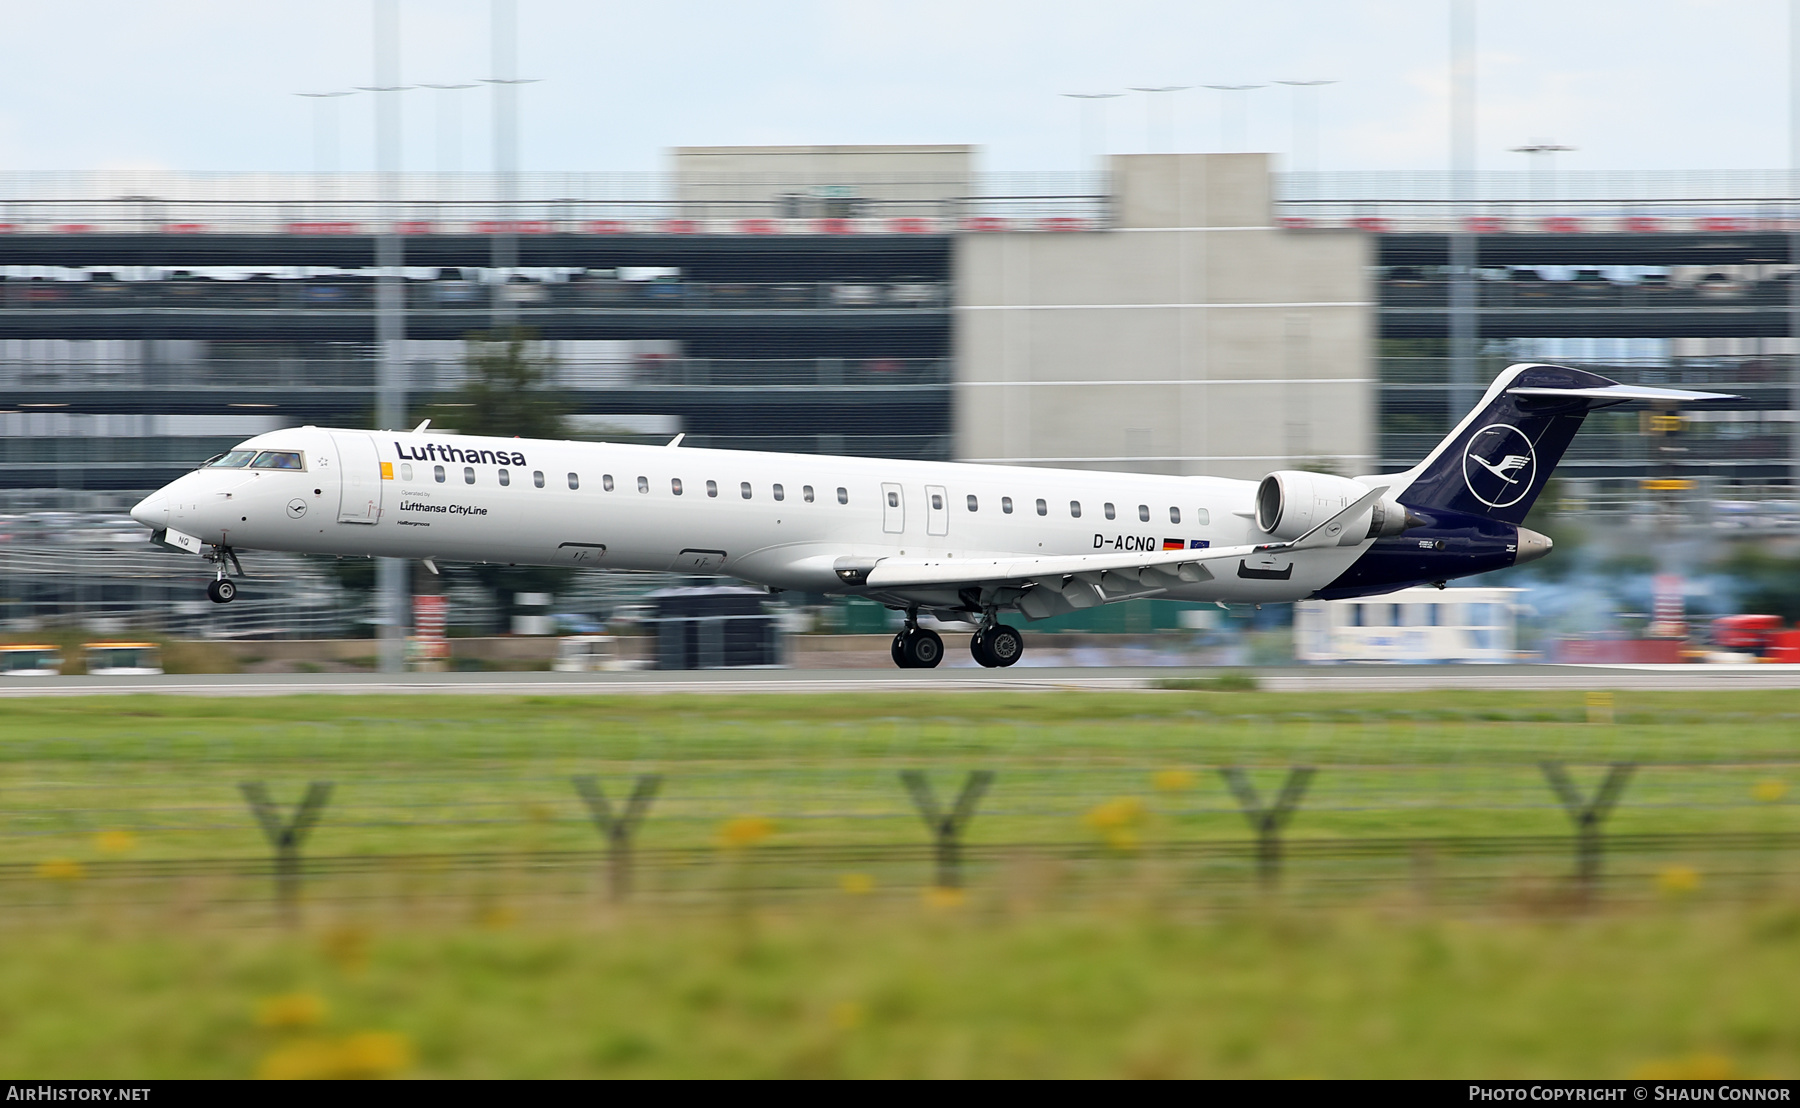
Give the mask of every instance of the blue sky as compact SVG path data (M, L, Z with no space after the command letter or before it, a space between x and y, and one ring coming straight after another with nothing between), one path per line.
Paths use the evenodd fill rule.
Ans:
M1256 83L1285 78L1335 78L1320 96L1322 169L1440 169L1447 161L1448 18L1445 0L1263 0L1248 2L851 0L769 3L518 0L520 73L543 80L522 92L524 170L660 170L668 146L715 144L946 142L979 144L986 170L1077 169L1082 146L1077 103L1057 94L1143 86ZM294 93L372 84L371 0L2 1L0 36L11 45L0 85L0 169L310 170L314 161L312 106ZM1558 168L1616 170L1778 168L1787 162L1787 5L1776 0L1478 0L1481 167L1524 168L1508 147L1547 138L1578 147ZM487 0L401 0L403 82L459 83L490 75ZM404 93L406 168L439 168L437 113L446 97L462 97L460 165L473 170L491 166L488 90ZM1172 139L1183 150L1221 149L1221 93L1198 89L1172 94ZM1270 86L1247 94L1247 147L1285 153L1292 147L1290 89ZM361 170L373 164L369 97L339 100L339 165ZM1113 152L1141 152L1151 143L1142 93L1107 102L1106 145Z

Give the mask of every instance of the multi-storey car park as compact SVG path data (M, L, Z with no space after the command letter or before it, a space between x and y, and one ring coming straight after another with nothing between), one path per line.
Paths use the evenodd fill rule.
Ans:
M397 205L381 205L373 178L0 176L0 502L9 508L114 510L245 436L279 425L370 422L379 374L375 269L378 231L398 232L404 259L404 383L412 409L445 399L461 381L464 336L508 322L531 328L557 357L556 382L587 434L684 432L695 445L919 458L955 458L1249 477L1297 464L1363 474L1411 465L1507 361L1573 361L1627 382L1692 386L1747 398L1726 412L1596 415L1559 471L1589 504L1752 505L1755 518L1792 515L1795 220L1784 179L1559 175L1554 193L1528 175L1487 175L1459 205L1447 176L1272 174L1265 155L1117 156L1105 174L979 175L968 147L680 149L671 176L529 175L506 206L485 177L405 179Z

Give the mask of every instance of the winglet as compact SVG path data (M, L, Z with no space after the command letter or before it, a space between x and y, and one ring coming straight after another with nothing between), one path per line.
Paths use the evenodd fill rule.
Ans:
M431 419L427 418L415 427L412 433L417 434L422 433L430 426Z
M685 433L678 433L670 442L666 444L666 448L677 448L685 437Z

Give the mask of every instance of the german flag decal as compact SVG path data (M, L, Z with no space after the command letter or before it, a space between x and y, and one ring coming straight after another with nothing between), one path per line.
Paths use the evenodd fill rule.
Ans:
M1185 540L1176 538L1164 538L1162 545L1162 551L1181 550L1188 548Z

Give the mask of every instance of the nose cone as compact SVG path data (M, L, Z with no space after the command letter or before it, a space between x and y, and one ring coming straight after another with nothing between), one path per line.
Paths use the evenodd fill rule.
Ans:
M160 491L144 499L131 510L131 517L139 523L154 530L166 530L169 525L170 515L168 498Z
M1543 557L1551 552L1554 545L1552 539L1540 533L1520 527L1517 534L1517 551L1515 559L1515 565L1525 564Z

